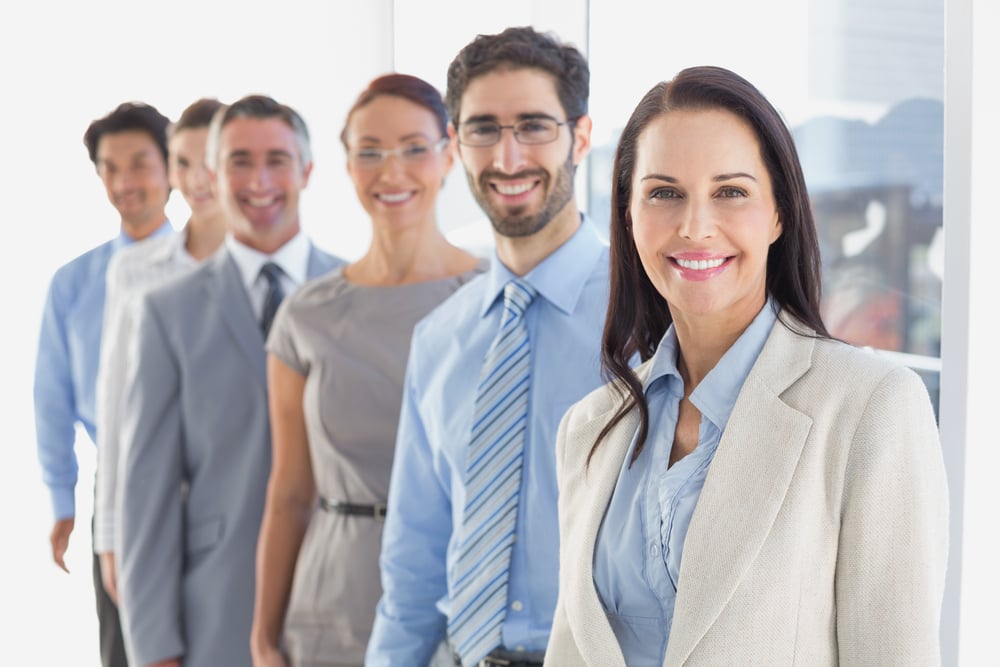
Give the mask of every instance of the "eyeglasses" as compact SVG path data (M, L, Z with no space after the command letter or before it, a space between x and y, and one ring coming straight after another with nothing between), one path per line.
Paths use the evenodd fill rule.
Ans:
M421 141L413 142L391 149L383 149L375 147L362 147L349 152L349 158L359 167L369 169L380 168L390 156L396 156L403 162L407 164L414 164L422 162L433 154L441 152L449 141L448 137L443 137L433 144Z
M458 129L458 140L460 144L475 147L488 147L496 144L500 141L503 129L511 129L517 142L524 145L534 145L550 143L556 140L560 126L572 124L576 119L570 119L560 122L548 117L537 117L520 120L511 125L502 125L493 121L469 121L461 124Z

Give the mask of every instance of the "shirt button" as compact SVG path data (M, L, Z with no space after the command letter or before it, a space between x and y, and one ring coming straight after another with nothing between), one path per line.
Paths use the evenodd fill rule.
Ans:
M519 612L523 610L523 604L520 600L516 600L511 603L511 607L513 611Z
M650 544L649 549L649 555L653 557L657 556L658 552L659 552L659 548L658 544L654 542Z

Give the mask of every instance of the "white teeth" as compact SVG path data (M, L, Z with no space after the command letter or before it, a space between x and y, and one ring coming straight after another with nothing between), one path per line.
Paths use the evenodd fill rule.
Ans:
M497 183L496 182L495 187L500 194L510 196L518 195L528 191L534 187L533 183L528 183L508 185Z
M251 206L256 207L266 207L272 205L275 201L273 197L264 198L248 197L248 202Z
M708 260L686 260L677 258L675 261L682 267L687 269L700 271L717 268L724 263L725 259L723 258Z
M403 192L394 194L386 193L381 193L376 195L376 198L387 203L398 203L407 200L412 197L413 192Z

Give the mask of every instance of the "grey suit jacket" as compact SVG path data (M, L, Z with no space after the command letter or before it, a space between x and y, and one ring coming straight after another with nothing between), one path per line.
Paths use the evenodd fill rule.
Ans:
M140 665L180 655L186 667L249 666L249 635L253 613L255 552L271 461L270 430L267 399L265 343L238 269L225 248L196 271L149 293L143 301L134 374L129 381L123 427L118 542L121 610L130 664ZM307 276L316 277L344 262L311 247Z
M710 469L685 541L671 632L663 665L931 665L940 663L938 639L948 540L946 480L936 425L925 387L914 372L846 344L793 334L779 321L774 327L737 400ZM596 537L639 420L635 410L612 430L587 467L586 458L596 438L621 401L607 386L584 398L564 415L557 441L560 531L560 592L546 659L546 666L625 667L625 662L595 589L592 568ZM644 379L648 364L637 371Z

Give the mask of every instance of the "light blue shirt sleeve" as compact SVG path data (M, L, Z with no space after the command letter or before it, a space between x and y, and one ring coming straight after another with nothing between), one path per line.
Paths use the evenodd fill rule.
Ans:
M391 481L381 560L383 589L366 658L367 667L423 665L445 636L450 605L451 581L465 502L465 468L477 385L484 357L500 325L503 286L514 275L494 257L490 271L467 284L416 326L412 342ZM574 236L524 278L539 292L524 316L532 351L532 381L515 539L508 583L508 606L501 630L503 646L510 651L542 652L547 644L557 597L558 539L555 434L565 409L603 382L600 373L600 342L607 305L608 283L608 249L590 222L584 222Z
M75 487L79 470L75 450L76 424L80 423L92 441L96 443L96 389L105 298L105 276L112 254L133 241L121 232L118 237L94 248L61 267L50 282L42 317L35 367L33 391L37 450L44 483L49 487L55 520L75 516ZM169 233L172 229L166 221L153 235Z
M445 638L446 617L441 610L447 599L446 561L452 531L449 468L433 451L420 418L413 380L420 358L412 348L406 378L387 506L387 519L380 560L383 595L378 605L375 626L368 647L378 646L378 652L369 651L366 661L367 667L398 665L427 665L437 645Z

